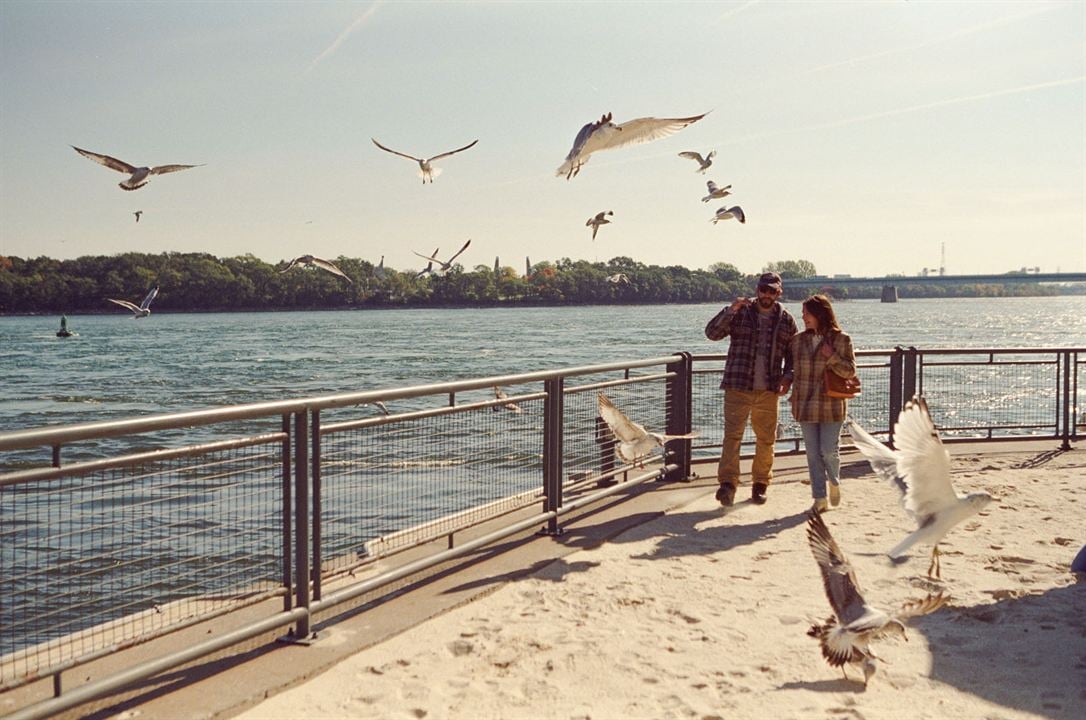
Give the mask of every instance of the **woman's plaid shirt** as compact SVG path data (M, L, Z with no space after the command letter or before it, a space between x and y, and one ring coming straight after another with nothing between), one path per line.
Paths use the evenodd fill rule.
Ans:
M719 341L726 337L731 337L722 381L720 387L724 389L752 390L754 385L756 348L758 337L758 309L752 304L732 313L730 304L710 320L705 329L705 334L710 340ZM774 305L770 357L767 379L770 388L775 388L783 377L789 377L792 372L792 360L789 342L798 330L795 320L778 302Z
M790 399L793 416L797 422L841 422L845 420L847 403L846 399L830 397L824 394L824 371L827 367L840 377L853 377L856 372L855 357L851 338L843 332L835 333L831 337L833 353L829 358L823 357L819 349L823 340L810 329L793 337L791 347L794 364L794 378Z

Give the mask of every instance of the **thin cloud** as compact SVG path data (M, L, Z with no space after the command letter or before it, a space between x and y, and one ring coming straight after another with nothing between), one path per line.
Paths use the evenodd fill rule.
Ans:
M1059 5L1044 6L1034 7L1024 12L990 21L970 27L960 29L945 35L912 45L895 48L817 66L804 71L800 75L808 75L843 66L856 64L879 58L901 53L912 52L927 47L947 42L953 39L1001 27L1010 24L1017 23L1030 17L1049 12L1059 7Z
M306 72L310 71L328 57L335 53L345 40L355 31L366 23L374 14L381 3L381 0L377 0L368 8L345 29L339 35L327 48L316 57L308 67Z
M740 6L725 12L714 21L715 25L738 14L759 3L761 0L749 0L749 1Z

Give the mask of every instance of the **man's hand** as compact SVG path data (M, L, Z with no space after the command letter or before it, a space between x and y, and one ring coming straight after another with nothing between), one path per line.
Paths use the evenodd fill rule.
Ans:
M740 297L735 299L735 300L730 307L731 312L735 313L742 309L751 305L752 304L750 298Z

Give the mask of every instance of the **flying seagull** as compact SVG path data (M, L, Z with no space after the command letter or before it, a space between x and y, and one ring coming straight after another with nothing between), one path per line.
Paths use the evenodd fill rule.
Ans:
M137 167L112 157L85 150L72 146L81 155L115 171L128 174L129 178L118 184L120 188L127 191L137 190L147 184L150 176L175 172L201 166L173 164L151 167Z
M722 188L718 187L712 180L707 181L708 195L702 198L702 202L706 203L713 199L722 199L731 194L730 190L732 186L730 184Z
M630 281L628 277L625 273L617 273L606 277L606 279L610 282L614 284L626 285L630 285Z
M740 206L734 206L730 208L722 207L717 210L714 217L710 221L715 224L723 220L727 220L733 218L737 219L741 223L745 223L745 214Z
M924 542L933 544L928 576L941 579L938 544L953 527L983 509L993 499L987 492L976 492L963 496L957 494L951 482L949 454L943 446L930 415L925 399L916 395L901 411L894 429L894 440L898 450L892 450L876 440L853 420L849 419L849 431L855 443L878 475L890 481L901 491L905 509L916 521L918 528L888 552L889 558L897 560L914 544Z
M437 253L435 250L434 256L426 256L413 251L418 256L431 262L436 263L440 266L439 271L444 274L451 269L453 261L467 249L471 242L470 238L448 261L442 261L435 257ZM432 271L429 264L427 270Z
M685 151L678 154L681 157L691 159L695 161L700 165L696 172L703 173L714 163L712 159L716 154L716 150L710 152L705 156L693 151Z
M286 273L296 266L314 266L346 279L352 286L354 281L341 270L332 262L310 255L304 255L291 260L289 264L284 269L279 271L280 274Z
M496 412L503 408L508 410L517 414L521 413L523 409L513 402L507 402L500 406L496 405L492 408ZM499 400L508 400L508 395L503 389L498 386L494 386L495 398Z
M107 300L129 310L133 313L133 319L137 319L148 316L151 313L150 308L151 303L156 297L159 291L159 286L155 285L147 294L139 306L136 305L126 300L122 300L107 298Z
M132 212L134 213L136 223L138 223L143 212L142 210Z
M613 124L611 113L606 113L599 121L586 124L578 133L571 149L564 162L555 172L558 177L566 176L567 181L575 176L593 153L653 141L673 134L704 117L705 114L684 118L665 118L661 119L652 117L640 118L619 125Z
M419 167L419 175L422 179L423 185L428 181L433 184L433 178L441 174L441 169L432 167L432 163L437 160L444 158L471 148L478 142L478 139L460 148L439 154L429 158L420 158L396 151L382 145L375 139L371 138L374 144L381 149L392 154L412 160L418 163Z
M627 463L631 463L648 455L658 447L662 447L669 441L679 439L690 439L698 436L697 432L680 435L671 435L649 432L641 425L633 422L607 398L603 392L598 392L598 413L606 423L617 440L615 448L619 456Z
M854 569L833 538L819 513L808 511L807 534L809 546L822 576L824 589L834 614L821 625L812 625L806 634L819 640L823 657L831 666L840 667L847 680L846 664L858 665L862 668L865 686L876 670L875 662L878 658L870 647L869 642L884 636L897 635L907 640L903 619L932 612L946 603L947 597L942 594L928 594L924 599L907 601L894 616L867 604L861 593Z
M586 227L592 227L592 239L595 240L600 225L612 223L605 217L614 215L613 211L603 211L596 214L586 222Z
M433 273L433 260L430 260L425 268L416 274L416 280L422 277L425 275ZM439 251L439 247L432 253L431 257L435 257Z

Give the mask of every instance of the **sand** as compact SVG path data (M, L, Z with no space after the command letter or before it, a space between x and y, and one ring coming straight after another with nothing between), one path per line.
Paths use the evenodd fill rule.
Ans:
M843 551L849 556L868 601L887 610L939 588L951 594L951 603L934 614L909 621L909 641L881 640L874 647L884 661L866 688L855 670L848 680L822 660L816 642L805 634L810 622L830 614L817 567L806 544L804 511L810 506L810 486L794 480L771 486L767 505L753 505L741 486L737 505L725 511L714 500L712 486L693 502L595 548L582 550L349 658L326 672L241 714L239 718L700 718L1080 718L1086 716L1086 585L1067 569L1086 539L1086 451L957 455L953 462L958 492L985 490L997 498L985 511L952 530L942 543L942 583L926 578L931 549L917 547L907 562L895 566L882 554L912 529L894 491L851 454L843 475L843 505L823 516Z

